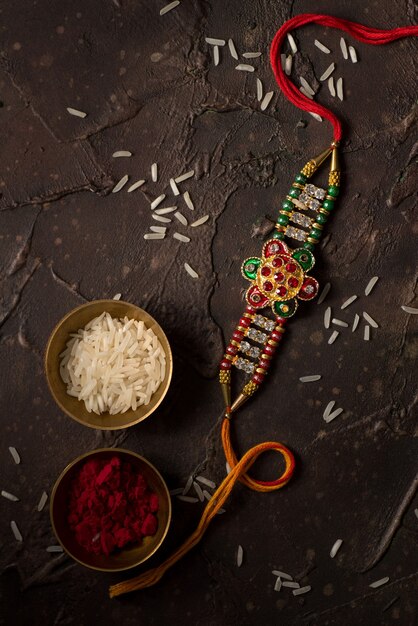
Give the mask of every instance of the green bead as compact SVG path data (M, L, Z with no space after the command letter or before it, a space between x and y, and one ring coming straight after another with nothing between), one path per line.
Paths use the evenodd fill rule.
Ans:
M285 235L284 234L283 232L275 231L272 236L273 239L283 240Z
M324 200L322 207L323 208L328 211L330 211L334 209L334 200Z
M310 231L309 236L313 238L318 239L321 237L322 233L322 231L314 228Z
M301 173L298 173L295 178L295 182L303 184L305 184L307 180L307 177Z
M336 197L338 196L340 191L339 187L335 186L332 186L328 187L328 195L330 195L334 197Z
M324 214L320 213L318 213L318 214L315 221L320 224L324 224L327 222L328 218L328 216Z
M297 188L292 187L290 190L288 195L289 195L294 198L298 198L301 192L301 190Z
M290 211L294 209L294 207L293 203L289 200L285 200L282 205L282 209L286 211Z
M314 249L314 244L313 244L309 242L305 242L303 245L303 247L307 250L311 251L311 253Z
M288 216L280 215L278 218L277 222L282 225L286 226L287 225L289 221L289 217Z

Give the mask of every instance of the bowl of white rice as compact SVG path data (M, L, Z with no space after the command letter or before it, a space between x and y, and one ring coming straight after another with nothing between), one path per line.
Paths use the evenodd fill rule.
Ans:
M78 422L93 428L107 430L127 428L144 420L156 410L167 393L172 375L172 353L166 336L159 324L144 310L128 302L113 300L98 300L83 305L69 312L57 325L50 336L45 353L45 368L48 385L55 400L63 411Z

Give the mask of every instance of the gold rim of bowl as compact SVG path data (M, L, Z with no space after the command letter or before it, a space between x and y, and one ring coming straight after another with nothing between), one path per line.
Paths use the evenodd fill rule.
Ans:
M163 542L168 532L171 521L172 513L171 499L168 488L162 476L155 466L145 458L133 451L121 448L100 448L81 455L68 464L56 479L51 495L49 508L51 524L55 535L59 543L67 554L78 563L91 569L110 573L128 570L140 565L151 557L156 552ZM132 457L147 467L157 480L151 486L147 480L149 488L156 492L160 501L162 495L166 504L166 510L159 510L157 514L159 527L164 513L166 518L164 529L150 551L140 557L135 559L129 564L118 566L117 564L109 567L105 567L86 562L76 556L61 538L55 522L54 507L57 497L57 493L62 485L62 481L69 477L72 469L78 464L87 459L104 453L111 455L121 455L132 461ZM125 555L133 554L145 546L134 546L128 549L123 549L114 556L98 556L100 560L111 559L116 561ZM86 553L93 561L97 559L97 555ZM67 521L66 528L71 534ZM142 541L145 542L150 538L146 537ZM156 490L156 482L160 483ZM80 546L80 551L85 550ZM148 543L152 543L152 537ZM158 537L158 528L156 534Z
M168 391L172 377L173 361L170 345L164 331L155 319L147 312L134 304L121 300L108 300L104 299L94 301L81 305L70 311L57 323L48 340L45 352L44 364L46 377L49 389L55 401L62 411L79 423L92 428L104 430L116 430L130 427L144 420L158 408ZM164 350L166 358L166 375L147 406L142 405L134 411L131 409L124 413L119 413L112 415L106 412L99 415L87 411L83 402L69 395L60 374L60 356L70 338L70 334L85 326L92 319L99 315L104 311L108 311L112 317L128 317L144 321L147 327L152 329L157 336Z

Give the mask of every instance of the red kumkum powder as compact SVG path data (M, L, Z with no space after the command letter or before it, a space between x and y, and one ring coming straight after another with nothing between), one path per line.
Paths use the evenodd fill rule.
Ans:
M150 490L143 476L129 462L123 461L117 456L113 456L109 461L91 460L86 462L72 482L70 492L68 522L75 535L78 543L91 553L108 555L117 549L132 543L138 543L146 536L155 535L158 524L156 514L159 507L158 495Z

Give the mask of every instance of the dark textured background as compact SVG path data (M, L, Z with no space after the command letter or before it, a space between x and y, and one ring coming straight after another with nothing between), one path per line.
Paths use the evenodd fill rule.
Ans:
M223 345L242 309L241 259L260 252L264 233L299 168L330 141L330 129L290 106L276 90L268 61L268 45L276 29L293 14L318 10L384 28L417 22L413 0L282 1L184 0L172 13L159 17L164 1L80 0L1 2L0 113L0 239L1 487L18 494L21 502L0 501L1 624L90 625L94 623L113 624L232 626L236 624L407 625L417 624L418 462L415 364L418 348L416 319L400 310L400 304L416 305L416 224L413 213L417 177L416 120L417 43L405 40L381 49L355 43L360 63L342 62L338 33L311 26L296 34L299 48L292 76L304 75L313 85L333 58L345 80L346 100L332 100L324 85L318 99L337 110L345 122L344 189L313 273L323 285L329 280L333 288L324 305L302 305L283 342L271 379L235 421L236 446L242 452L257 442L276 438L291 447L298 459L298 473L286 489L264 496L239 486L201 544L165 576L159 586L112 601L107 598L108 584L125 578L92 572L73 563L68 557L44 552L54 540L46 508L39 514L35 505L69 460L94 447L118 444L144 454L162 471L171 488L182 485L195 469L219 483L226 472L216 419L223 407L215 376ZM116 294L147 309L165 327L174 350L174 380L168 397L156 415L129 431L112 433L89 430L62 415L47 391L42 364L43 349L53 325L70 309L84 301ZM192 234L192 243L143 240L151 222L149 200L168 189L169 178L193 168L197 178L183 184L195 201L197 217L209 212L211 221ZM336 343L329 347L322 319L328 304L346 321L365 309L380 323L370 342L344 328ZM158 564L196 526L202 506L174 501L174 519L166 542L148 565ZM237 72L226 49L221 50L221 64L214 68L205 36L233 38L239 51L260 50L256 75ZM313 591L298 598L288 590L274 592L273 568L285 570ZM272 105L262 114L255 97L255 75L276 93ZM123 174L148 179L141 191L109 193ZM346 410L328 426L321 416L330 398ZM15 518L25 538L22 544L13 541L9 521ZM200 274L198 282L188 278L182 267L187 259ZM346 311L337 312L343 300L354 293L362 297ZM345 541L336 559L329 559L329 551L337 537ZM316 37L335 51L326 57L312 44ZM322 373L321 382L302 385L299 376ZM84 120L66 114L67 105L89 112ZM367 299L364 287L374 274L381 280ZM10 444L19 450L23 462L16 467L7 449ZM376 591L367 585L388 574L391 582ZM235 564L237 545L243 545L245 557L241 570ZM117 149L132 150L132 159L111 159ZM159 162L159 182L150 182L150 165ZM266 462L258 475L278 472Z

